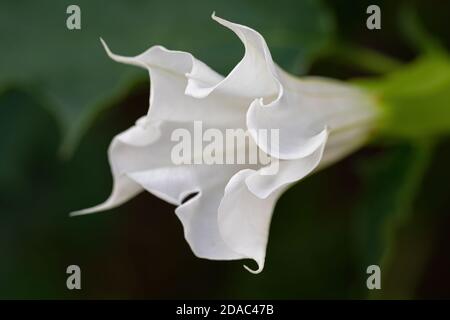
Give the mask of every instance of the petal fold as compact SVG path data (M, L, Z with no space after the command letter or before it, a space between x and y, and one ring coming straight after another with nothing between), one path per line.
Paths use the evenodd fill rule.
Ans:
M250 169L246 169L239 172L231 178L225 189L225 193L220 205L218 215L218 221L220 232L227 245L245 258L253 259L258 265L257 270L253 270L246 266L244 268L253 273L258 273L263 270L269 233L270 224L273 211L276 201L282 193L282 189L278 190L265 199L260 199L248 190L245 180L250 176L256 172Z
M148 112L130 128L113 138L108 153L113 178L113 191L104 204L72 213L78 215L109 209L118 206L145 190L176 206L175 212L183 226L185 238L196 256L216 260L253 259L259 267L253 270L245 266L250 272L259 273L264 267L270 224L275 203L285 189L297 181L350 153L364 143L373 127L377 112L371 97L359 90L339 82L318 78L297 79L285 72L274 63L264 38L254 29L217 17L213 14L213 19L235 33L242 42L245 50L244 56L230 73L224 77L190 54L182 51L172 51L160 46L153 46L141 54L131 57L117 55L100 39L107 53L114 61L137 66L148 70L151 82ZM228 129L239 129L250 132L250 145L272 157L269 165L255 164L209 164L196 161L203 158L203 132L197 132L196 124L200 120L204 130L213 129L225 136ZM176 164L172 153L179 141L172 140L175 130L183 130L194 145L200 137L201 149L192 147L188 157L192 162ZM266 130L266 139L272 130L278 130L277 140L261 139L260 130ZM224 155L231 150L226 145L223 151L216 152ZM247 154L250 148L237 145L236 149L242 148ZM188 195L194 196L185 202Z

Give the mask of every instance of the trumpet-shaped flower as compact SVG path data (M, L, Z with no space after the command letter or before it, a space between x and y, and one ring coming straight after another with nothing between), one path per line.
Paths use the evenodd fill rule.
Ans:
M313 172L340 159L364 144L376 123L378 112L372 97L359 89L336 80L308 77L300 79L288 74L274 63L264 38L251 28L213 16L214 20L233 31L243 43L245 50L243 58L225 78L188 53L168 50L157 45L134 57L125 57L113 54L102 40L105 50L113 60L148 69L151 81L150 104L148 114L140 118L135 125L114 138L109 149L109 159L114 180L112 194L103 204L73 213L77 215L109 209L118 206L145 190L177 206L175 212L183 225L185 237L195 255L202 258L218 260L253 259L259 265L255 273L263 270L270 223L275 203L286 188ZM242 129L251 136L249 144L242 148L248 150L252 146L277 161L277 172L267 174L268 165L243 163L231 164L200 163L174 164L171 154L175 144L171 133L181 128L195 135L195 124L199 120L204 128L225 132L228 128ZM278 141L263 139L256 133L261 129L278 131ZM201 151L194 149L192 157L196 158ZM221 150L225 154L231 150L226 146ZM188 196L194 194L189 200L183 201Z

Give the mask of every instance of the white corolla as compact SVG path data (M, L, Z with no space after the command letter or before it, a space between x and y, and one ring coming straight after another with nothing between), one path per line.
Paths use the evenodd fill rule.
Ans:
M218 260L253 259L259 265L256 270L247 269L255 274L263 269L270 223L275 203L284 190L310 173L338 160L364 144L377 124L378 110L373 97L358 88L333 80L313 77L297 78L288 74L274 63L264 38L251 28L224 20L213 15L214 20L233 31L244 44L245 56L225 78L188 53L168 50L157 45L134 57L123 57L112 53L102 40L109 56L116 61L149 69L151 84L149 113L138 120L135 125L114 138L109 149L109 158L114 180L112 194L103 204L73 213L79 215L109 209L120 205L145 190L177 206L175 212L183 225L185 237L196 257ZM228 129L242 129L250 135L250 144L277 161L276 173L267 173L267 165L248 163L227 164L196 162L186 164L173 162L174 131L182 129L195 135L195 124L201 120L202 128L224 132ZM277 142L263 139L256 133L260 130L278 130ZM194 147L192 157L197 160L203 150ZM222 153L231 152L230 148L223 147Z

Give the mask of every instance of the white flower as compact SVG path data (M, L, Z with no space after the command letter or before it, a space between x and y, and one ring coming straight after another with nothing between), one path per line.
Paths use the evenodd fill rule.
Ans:
M113 191L108 200L101 205L73 213L77 215L104 210L118 206L145 190L177 206L175 212L183 224L185 237L197 257L217 260L254 259L259 266L255 273L263 269L270 222L275 203L285 189L317 169L334 162L358 148L366 141L376 121L377 111L372 97L354 87L332 80L317 78L295 78L279 68L273 61L264 38L257 32L248 27L223 20L213 15L213 19L234 32L244 44L245 56L227 76L223 77L188 53L168 50L157 45L135 57L124 57L113 54L102 40L109 56L116 61L139 66L149 70L151 82L150 107L147 115L139 119L136 124L113 139L109 149L109 158L114 180ZM230 128L243 128L251 133L254 141L260 149L279 160L278 174L265 176L262 165L209 165L205 164L175 165L171 160L171 150L174 145L170 134L180 127L192 131L194 121L202 120L203 127L223 130ZM279 150L273 155L271 145L264 140L259 141L255 132L260 129L279 129ZM194 197L183 203L184 198L194 193Z

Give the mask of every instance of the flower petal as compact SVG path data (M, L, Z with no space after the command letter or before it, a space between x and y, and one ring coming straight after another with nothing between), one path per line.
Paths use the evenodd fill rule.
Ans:
M361 122L372 122L376 113L372 99L361 91L331 80L319 80L314 78L303 80L296 79L280 71L280 81L284 89L277 99L266 105L260 100L255 100L251 105L247 113L247 127L260 148L265 152L280 159L295 159L307 156L316 151L321 145L325 137L327 128L331 136L335 132L353 126L361 126ZM258 138L257 132L262 129L270 130L279 129L279 137L278 146L274 147L267 141ZM370 130L370 126L363 124L366 129L365 136Z
M175 212L182 223L185 237L195 255L201 258L216 260L233 260L245 258L246 257L234 250L225 242L220 232L217 220L219 204L223 196L223 191L226 184L221 184L208 189L203 192L200 191L196 196L178 207Z
M239 172L231 178L225 189L225 193L219 207L218 222L220 233L222 237L230 248L242 255L242 258L249 258L255 260L258 265L258 270L253 270L246 266L244 268L253 273L258 273L263 270L265 258L271 218L276 201L285 189L279 189L275 192L265 199L259 198L249 191L245 182L246 179L256 172L250 169L246 169Z
M319 147L309 155L298 159L290 160L278 160L278 166L276 174L268 174L267 171L270 165L262 168L250 175L246 179L246 183L250 191L256 196L262 199L268 198L273 193L280 188L302 179L316 169L321 161L324 151L327 139L327 132L326 130ZM273 159L272 161L277 161Z
M113 189L109 198L103 203L96 206L70 213L73 216L87 214L111 209L120 205L132 198L144 190L140 185L125 175L129 170L138 168L144 165L137 162L145 162L148 157L142 158L140 156L134 157L130 157L134 150L140 150L144 147L153 143L160 137L159 127L157 125L148 127L144 129L141 125L143 118L140 118L135 125L122 133L116 136L111 143L108 152L110 164L113 176Z
M316 169L321 161L328 135L325 135L318 149L309 155L295 160L279 160L277 174L265 174L267 167L256 170L248 169L242 170L232 177L226 187L224 196L220 204L218 220L220 233L228 246L245 257L255 260L259 267L255 271L245 266L251 273L258 273L262 271L264 264L270 224L274 207L278 198L292 183L302 179Z
M193 68L191 72L186 75L189 79L189 83L185 93L197 98L204 98L214 92L226 95L240 96L250 99L249 102L256 98L269 98L274 97L278 94L279 88L279 83L272 73L276 72L274 66L270 52L263 37L257 32L249 27L234 23L218 17L213 14L212 18L219 23L233 31L243 43L245 49L245 53L242 59L228 75L228 76L220 81L217 77L214 81L206 82L197 80L200 78L204 78L203 74L204 68L200 67ZM248 108L248 104L244 107Z
M200 100L185 94L188 84L187 74L195 67L197 71L200 65L202 70L197 79L200 83L206 83L224 78L188 53L180 51L172 51L160 46L153 46L143 53L134 57L125 57L113 54L102 39L103 44L108 55L115 61L142 67L149 71L151 83L150 92L150 103L148 117L151 121L173 121L186 122L198 120L203 120L213 127L226 125L235 127L236 125L245 126L245 112L248 105L247 101L239 101L232 97L216 96Z
M188 53L168 50L158 45L135 57L125 57L113 54L102 40L105 49L109 56L116 61L139 66L148 70L151 78L150 104L148 113L131 128L114 138L109 149L109 155L114 181L112 194L106 202L98 206L75 213L81 214L108 209L121 204L145 189L166 201L178 206L175 211L183 226L186 239L195 254L202 258L226 260L247 258L254 259L259 266L255 273L263 269L271 217L277 199L290 184L345 155L362 144L370 131L375 112L372 101L363 93L340 83L317 79L298 80L287 74L274 63L264 38L253 29L216 17L213 13L213 19L235 32L244 44L245 55L235 68L224 78ZM213 128L223 133L228 129L248 129L254 141L250 138L252 146L257 146L272 157L272 163L262 168L258 165L210 165L201 163L176 165L171 157L176 142L171 139L176 129L183 129L196 138L195 122L201 120L205 129ZM260 129L279 131L279 141L258 138ZM194 149L193 159L198 159L203 151ZM269 172L275 162L279 171ZM184 201L190 194L195 196ZM226 146L222 154L229 151ZM368 125L361 126L366 120Z
M107 200L101 204L97 205L93 207L71 212L69 216L76 216L88 214L96 212L103 211L117 207L131 199L144 190L141 186L132 180L125 176L121 176L114 179L113 191Z
M151 122L144 127L138 124L114 138L110 148L109 156L114 179L114 187L112 196L103 204L74 214L84 214L109 209L121 204L139 192L145 190L170 203L179 206L175 211L182 223L187 241L196 255L203 258L227 260L243 258L240 254L234 251L225 244L219 232L217 222L217 214L220 201L226 184L232 175L244 167L244 165L215 165L199 164L175 165L172 161L171 155L174 145L178 143L171 140L171 133L180 126L192 133L194 129L194 123L164 122L155 124ZM183 204L183 198L194 193L199 193L192 199Z
M140 191L144 189L177 206L176 213L183 225L186 238L196 256L212 259L238 259L243 257L228 247L220 236L217 223L217 213L226 183L234 173L242 169L243 165L201 165L176 165L172 163L171 152L175 144L171 139L171 135L175 129L184 129L193 134L194 120L202 120L206 130L209 127L224 131L229 128L245 128L245 111L248 100L218 94L214 94L200 100L184 94L187 84L185 73L195 67L198 72L201 68L202 75L198 80L204 83L212 82L223 79L189 54L167 50L161 47L153 47L137 57L123 57L113 54L103 41L104 46L110 57L117 61L140 66L149 69L151 80L151 92L149 114L138 121L136 125L114 138L110 148L109 156L114 178L114 186L121 186L122 181L129 183ZM112 207L122 203L115 193L123 190L115 187L112 195L106 203L83 212L92 212ZM199 193L192 199L183 204L183 197L196 192Z

